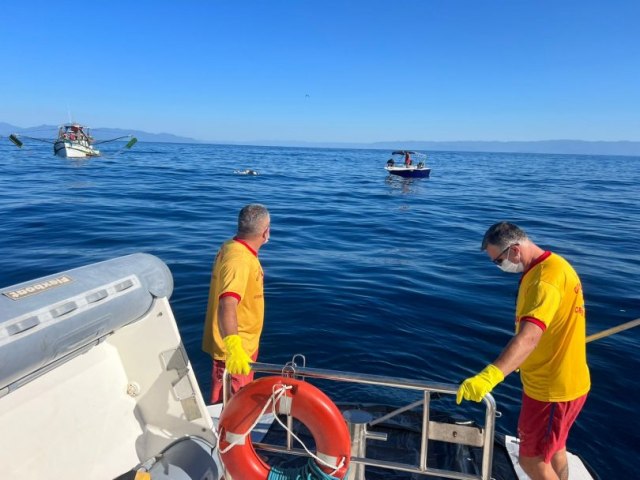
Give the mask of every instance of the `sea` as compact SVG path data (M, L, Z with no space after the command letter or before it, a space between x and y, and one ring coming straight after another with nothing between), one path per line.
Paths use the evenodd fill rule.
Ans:
M482 235L491 224L505 219L523 227L537 244L568 259L581 277L585 293L588 335L640 318L640 157L495 153L426 152L431 178L407 179L388 175L384 168L390 152L378 150L295 148L193 144L139 143L125 152L115 143L104 145L104 156L81 161L54 157L50 144L27 143L19 150L5 138L0 139L0 270L2 287L138 251L158 255L171 269L175 284L171 302L182 337L205 399L210 389L210 359L200 350L212 262L220 244L234 235L238 212L245 204L257 202L269 207L272 219L271 240L259 252L265 275L266 319L260 351L261 362L283 364L302 353L310 367L457 384L495 359L514 333L514 304L519 275L501 273L480 249ZM640 327L588 343L587 350L593 385L587 403L569 437L568 449L581 455L604 479L640 478L639 370ZM493 391L498 407L497 432L515 434L521 396L520 379L515 372ZM369 398L401 406L410 400L405 392L334 386L327 391L336 401ZM434 407L474 418L483 412L479 405L466 402L457 407L451 395L434 401ZM257 175L237 174L246 169L256 170Z

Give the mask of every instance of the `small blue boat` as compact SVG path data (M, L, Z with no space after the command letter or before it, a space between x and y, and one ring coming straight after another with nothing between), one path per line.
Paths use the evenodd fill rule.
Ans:
M392 151L392 157L387 162L385 168L390 174L408 178L428 178L432 169L427 167L424 160L420 160L417 164L414 164L411 155L414 155L426 159L426 155L411 151L404 150ZM393 157L395 156L405 157L397 160Z

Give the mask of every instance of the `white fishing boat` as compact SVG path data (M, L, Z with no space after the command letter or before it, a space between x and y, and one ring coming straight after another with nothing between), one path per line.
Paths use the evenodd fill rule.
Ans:
M490 394L485 397L480 425L434 408L439 398L454 395L458 386L417 380L308 368L300 355L286 365L252 364L258 379L222 405L206 406L182 341L169 301L174 286L171 274L164 262L148 254L135 254L71 270L0 289L0 479L85 479L266 480L272 473L278 479L295 478L291 472L307 469L313 479L334 478L356 480L436 478L513 480L526 478L517 465L517 440L494 435L496 405ZM388 387L416 397L405 405L343 404L329 397L313 384L333 381L340 385L369 385L377 392ZM597 478L577 456L571 455L571 480Z
M48 139L22 135L17 133L9 135L10 141L20 148L24 145L22 139L26 139L49 143L53 143L53 151L55 155L65 158L72 158L74 159L96 157L101 156L101 152L94 146L100 144L125 139L129 139L124 148L129 149L137 142L137 138L130 135L123 136L107 140L96 141L91 134L89 128L76 123L69 123L59 127L56 139L52 141Z
M63 125L59 129L58 136L53 146L55 155L68 158L82 158L100 156L100 151L93 146L94 140L90 133L89 129L77 123Z

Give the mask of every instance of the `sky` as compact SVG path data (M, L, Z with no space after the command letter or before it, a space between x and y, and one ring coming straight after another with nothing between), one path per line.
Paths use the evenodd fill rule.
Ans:
M555 139L640 141L640 1L636 0L386 0L238 0L58 2L26 0L3 10L0 26L0 120L21 127L65 123L69 118L95 128L110 127L180 135L213 142L274 141L338 142L498 140L526 141Z

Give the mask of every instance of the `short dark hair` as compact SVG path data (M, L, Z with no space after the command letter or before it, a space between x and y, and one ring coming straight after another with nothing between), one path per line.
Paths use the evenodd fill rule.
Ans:
M262 233L260 230L263 225L265 219L269 220L269 213L266 207L260 204L249 204L242 208L238 216L238 223L237 232L238 236L243 237L256 235Z
M493 224L487 231L486 231L482 240L481 250L486 250L489 244L497 246L500 249L504 249L511 245L528 239L527 235L524 230L512 223L504 221Z

